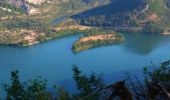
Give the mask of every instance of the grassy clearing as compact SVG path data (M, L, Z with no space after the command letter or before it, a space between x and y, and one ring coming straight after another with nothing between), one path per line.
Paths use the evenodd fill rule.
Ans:
M151 1L153 0L148 0L150 7L150 11L154 12L159 15L164 14L165 14L166 10L167 11L166 7L165 0L155 0Z

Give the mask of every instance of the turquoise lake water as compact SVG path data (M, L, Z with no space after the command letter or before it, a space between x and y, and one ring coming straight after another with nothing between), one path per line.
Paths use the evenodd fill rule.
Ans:
M0 46L0 82L8 83L10 79L10 72L13 70L20 70L20 75L22 80L25 80L39 76L47 79L50 84L72 79L72 65L75 64L85 73L88 74L93 71L97 73L104 73L104 75L112 75L115 73L132 71L136 72L140 72L145 65L150 65L151 60L154 64L158 64L163 61L170 59L170 36L164 36L146 33L145 34L137 33L124 33L126 40L124 43L115 45L105 46L88 50L77 54L74 54L71 50L72 45L80 36L72 36L58 39L49 41L32 46L24 48L15 47L7 46ZM121 76L113 76L113 80L115 77L117 78Z

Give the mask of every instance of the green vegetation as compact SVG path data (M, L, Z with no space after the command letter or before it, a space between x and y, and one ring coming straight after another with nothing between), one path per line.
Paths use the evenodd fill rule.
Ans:
M88 49L97 47L105 45L120 43L124 41L125 40L123 35L122 34L112 33L105 32L102 34L93 35L85 36L82 37L74 43L72 48L73 52L77 53ZM86 41L84 41L82 40L86 39Z
M87 100L95 100L97 99L99 95L96 90L101 89L99 88L104 87L104 83L102 81L101 77L97 77L97 75L93 73L88 77L82 74L81 71L79 71L78 67L74 65L73 68L73 77L76 82L77 90L80 92L73 94L75 95L70 95L64 88L60 87L54 86L55 92L48 92L47 89L47 80L41 79L43 78L39 77L38 78L33 80L29 80L26 82L21 82L19 79L19 73L20 72L16 71L11 72L11 78L12 84L10 85L4 84L4 90L6 91L7 95L6 99L9 100L13 99L16 100L54 100L77 100L83 98ZM92 94L95 96L90 97L87 95L91 95L92 91L93 92L96 91L96 93Z
M53 91L48 91L47 84L48 84L47 80L45 80L40 77L37 78L33 80L29 80L25 82L21 82L19 78L19 71L15 71L11 72L11 84L4 84L3 87L6 93L7 93L6 100L59 100L103 100L107 99L111 100L114 99L127 100L127 98L129 98L128 100L160 100L166 100L170 99L169 92L170 94L170 83L169 85L170 79L170 61L162 62L159 67L158 65L157 67L153 64L150 66L144 67L143 73L144 77L144 80L136 78L132 78L127 73L127 78L125 77L128 80L120 81L119 81L110 85L104 83L104 82L101 75L100 76L93 73L92 74L87 76L82 73L75 64L74 66L73 64L73 79L75 80L76 84L77 91L75 93L71 94L66 90L62 87L54 85Z
M168 6L167 1L163 0L146 0L146 2L149 6L149 10L139 15L139 8L142 8L144 4L138 1L130 0L117 0L110 2L110 0L104 0L103 2L100 0L95 0L91 1L87 0L70 0L67 2L60 2L54 1L52 4L44 3L40 6L30 5L38 9L40 13L33 15L27 15L23 13L22 9L17 7L14 5L5 2L0 3L0 6L11 9L17 12L22 13L20 14L11 13L9 16L5 11L0 12L2 15L6 13L7 18L3 16L4 19L0 21L0 44L27 44L30 42L27 40L23 40L24 37L30 36L30 34L23 32L17 32L20 30L33 30L37 32L37 35L30 37L32 38L36 38L32 41L39 42L64 36L80 33L92 34L101 33L99 32L82 31L77 29L66 29L55 31L55 27L49 23L56 18L60 18L62 16L67 16L69 17L63 20L58 24L64 23L64 26L60 27L67 27L67 24L74 26L75 25L74 21L70 23L66 21L72 16L71 18L75 19L76 24L80 24L91 26L96 26L101 28L119 30L131 31L137 30L145 32L162 33L164 32L165 28L169 28L170 23L169 16L169 10ZM85 43L87 46L79 46L84 44L84 43L74 46L73 45L73 50L80 47L89 48L93 47L93 45L97 46L98 43L102 45L106 43L106 42L110 44L108 41L100 41L96 42L90 40L89 43ZM157 14L157 19L148 20L148 14L152 17L152 13ZM3 33L3 29L9 31ZM123 3L124 7L119 6ZM4 33L9 33L5 36ZM43 33L44 35L39 34ZM131 3L131 5L128 4Z
M146 1L149 5L150 8L149 9L150 11L155 13L159 15L164 14L165 14L168 9L166 8L166 4L165 0L146 0Z
M141 3L137 2L140 0L134 1L136 0L125 0L127 1L121 0L116 0L111 3L107 5L92 9L87 11L73 16L73 18L74 18L79 21L82 25L96 26L108 29L114 29L120 31L118 30L132 31L138 28L139 29L144 29L142 30L138 30L141 31L148 32L163 33L164 30L170 26L170 22L169 18L170 16L169 11L170 13L170 8L168 5L170 4L168 0L145 0L145 2ZM129 2L133 3L130 8ZM119 6L123 3L124 5L124 7Z
M5 15L11 14L11 15L14 14L19 13L23 14L24 12L24 10L20 8L15 6L15 5L10 4L0 1L0 7L2 7L6 9L11 10L11 12L5 11L0 12L0 17L7 16ZM2 9L1 8L1 10L2 10ZM3 12L4 12L4 13L3 14ZM5 13L6 13L7 14L5 14Z
M59 38L61 37L73 35L82 33L83 31L78 30L74 29L76 30L63 30L55 32L49 31L45 36L41 36L37 38L42 42L46 40L49 40Z
M102 28L110 29L121 28L128 28L135 27L139 27L139 23L131 16L133 15L128 13L124 12L126 13L111 15L112 14L108 15L98 15L94 16L96 15L93 16L93 15L87 18L86 18L81 17L76 19L81 23L79 24L81 24L89 26L96 26Z
M161 26L158 22L158 24L153 22L149 22L143 27L142 31L145 32L158 33L163 33L164 31L164 26Z
M18 73L20 72L16 71L13 71L15 72L11 72L11 77L12 85L10 85L4 84L5 91L7 92L7 96L6 99L9 100L13 99L16 100L30 100L28 99L40 100L44 99L45 100L50 100L50 99L52 100L52 95L51 97L50 93L46 92L46 88L47 82L46 80L43 80L40 78L33 80L29 80L29 82L27 83L21 83L19 79Z
M42 20L46 22L49 23L58 18L65 16L69 16L85 11L89 9L91 9L97 6L104 5L110 2L110 0L104 0L102 3L101 0L94 0L86 3L85 1L87 0L64 0L68 2L59 1L55 1L51 4L46 4L46 3L38 7L39 8L43 11L42 9L50 8L47 12L43 13L40 13L36 15L33 16L29 15L32 17L40 17L40 18L44 17L46 18L42 18L44 19ZM51 16L47 17L45 16L49 15Z
M11 15L13 15L9 12L7 12L1 9L0 10L0 17L4 17L8 15L8 16Z
M107 5L102 6L100 7L94 8L90 10L84 12L73 16L72 17L80 21L80 23L85 25L96 26L105 28L109 28L113 29L116 28L120 28L124 27L127 28L132 27L136 27L139 25L136 22L135 18L133 16L135 15L133 14L135 10L139 10L138 8L142 5L143 5L139 0L135 1L137 0L115 0L113 1ZM123 7L121 6L123 3Z
M100 34L105 34L103 30L100 30L96 28L92 28L92 29L83 30L75 29L66 29L58 31L53 30L49 31L48 32L46 35L38 37L38 41L39 40L42 42L48 40L59 38L67 36L79 34L83 34L84 36L88 36Z
M22 40L26 37L29 37L33 39L34 40L30 40L34 43L35 42L43 41L56 38L74 34L77 33L82 33L82 31L76 29L70 30L68 29L67 31L66 29L59 31L52 31L55 30L55 27L50 24L53 20L65 15L69 16L70 14L74 14L79 12L95 7L93 6L103 5L109 2L109 0L102 2L99 0L94 0L91 2L84 0L69 0L68 2L58 1L53 1L52 5L47 3L44 3L40 6L33 5L29 4L31 6L29 7L34 7L38 9L40 13L38 13L34 15L26 15L23 11L21 7L16 7L15 4L12 4L7 1L1 1L0 3L0 7L3 7L7 9L11 9L13 11L11 12L3 11L1 8L0 11L0 44L11 45L15 44L20 45L25 45L29 44L30 41L28 40ZM31 36L31 30L34 30L37 34L38 35ZM45 35L41 35L42 32ZM16 13L14 12L18 12L21 14ZM27 30L23 32L22 31L22 30ZM62 21L60 22L66 22L64 21L66 20Z
M29 41L27 40L23 40L18 44L15 45L25 47L29 45Z

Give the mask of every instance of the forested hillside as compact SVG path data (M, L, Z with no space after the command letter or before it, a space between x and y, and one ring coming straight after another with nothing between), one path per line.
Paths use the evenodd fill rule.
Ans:
M30 43L30 40L34 43L40 42L39 37L41 38L40 40L46 40L47 35L50 36L50 40L54 34L59 34L55 32L56 24L50 24L57 20L59 25L60 22L65 23L61 26L65 25L64 27L69 25L73 25L73 27L75 23L85 26L91 26L98 27L106 29L112 29L118 31L137 31L167 34L170 34L170 18L169 20L170 14L170 0L92 0L94 1L88 0L25 0L4 0L0 2L0 29L1 27L0 34L0 44L9 44L18 43L19 39L21 43L24 42L24 44ZM7 41L13 39L14 36L16 40L12 42ZM24 36L28 41L22 40ZM8 35L3 35L8 32ZM73 21L67 21L68 19ZM63 19L60 21L58 20Z
M169 10L170 0L125 0L127 1L121 0L112 0L112 1L110 4L95 8L76 15L72 16L72 18L79 20L80 23L84 25L97 26L106 28L117 29L135 29L133 30L143 29L143 31L147 31L154 32L162 33L165 29L169 28L170 23L169 18L170 15L169 14L170 8Z
M109 0L95 0L91 1L87 0L25 0L27 1L21 0L4 0L0 2L0 44L7 44L5 45L14 44L33 44L46 39L50 39L55 37L58 36L66 34L62 32L51 31L56 29L55 28L52 23L54 20L64 16L68 16L67 18L69 18L69 16L89 9L109 3ZM61 34L57 35L59 34L57 33L63 33Z

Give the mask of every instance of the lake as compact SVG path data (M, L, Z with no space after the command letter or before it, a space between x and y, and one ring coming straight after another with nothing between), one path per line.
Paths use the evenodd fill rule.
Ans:
M8 83L10 79L10 72L13 70L19 70L20 74L21 80L25 80L34 78L38 76L42 76L48 80L49 84L52 84L66 82L67 80L71 80L72 76L72 65L75 64L85 73L88 74L93 71L98 74L103 73L105 77L108 76L114 80L115 78L119 79L122 75L119 73L126 72L141 72L142 68L146 65L150 65L151 60L154 64L158 64L163 61L170 59L170 36L164 36L146 33L124 33L126 39L124 43L115 45L105 46L97 48L92 49L75 54L71 50L72 45L81 35L67 37L49 41L32 46L24 48L15 47L7 46L0 46L0 82Z

